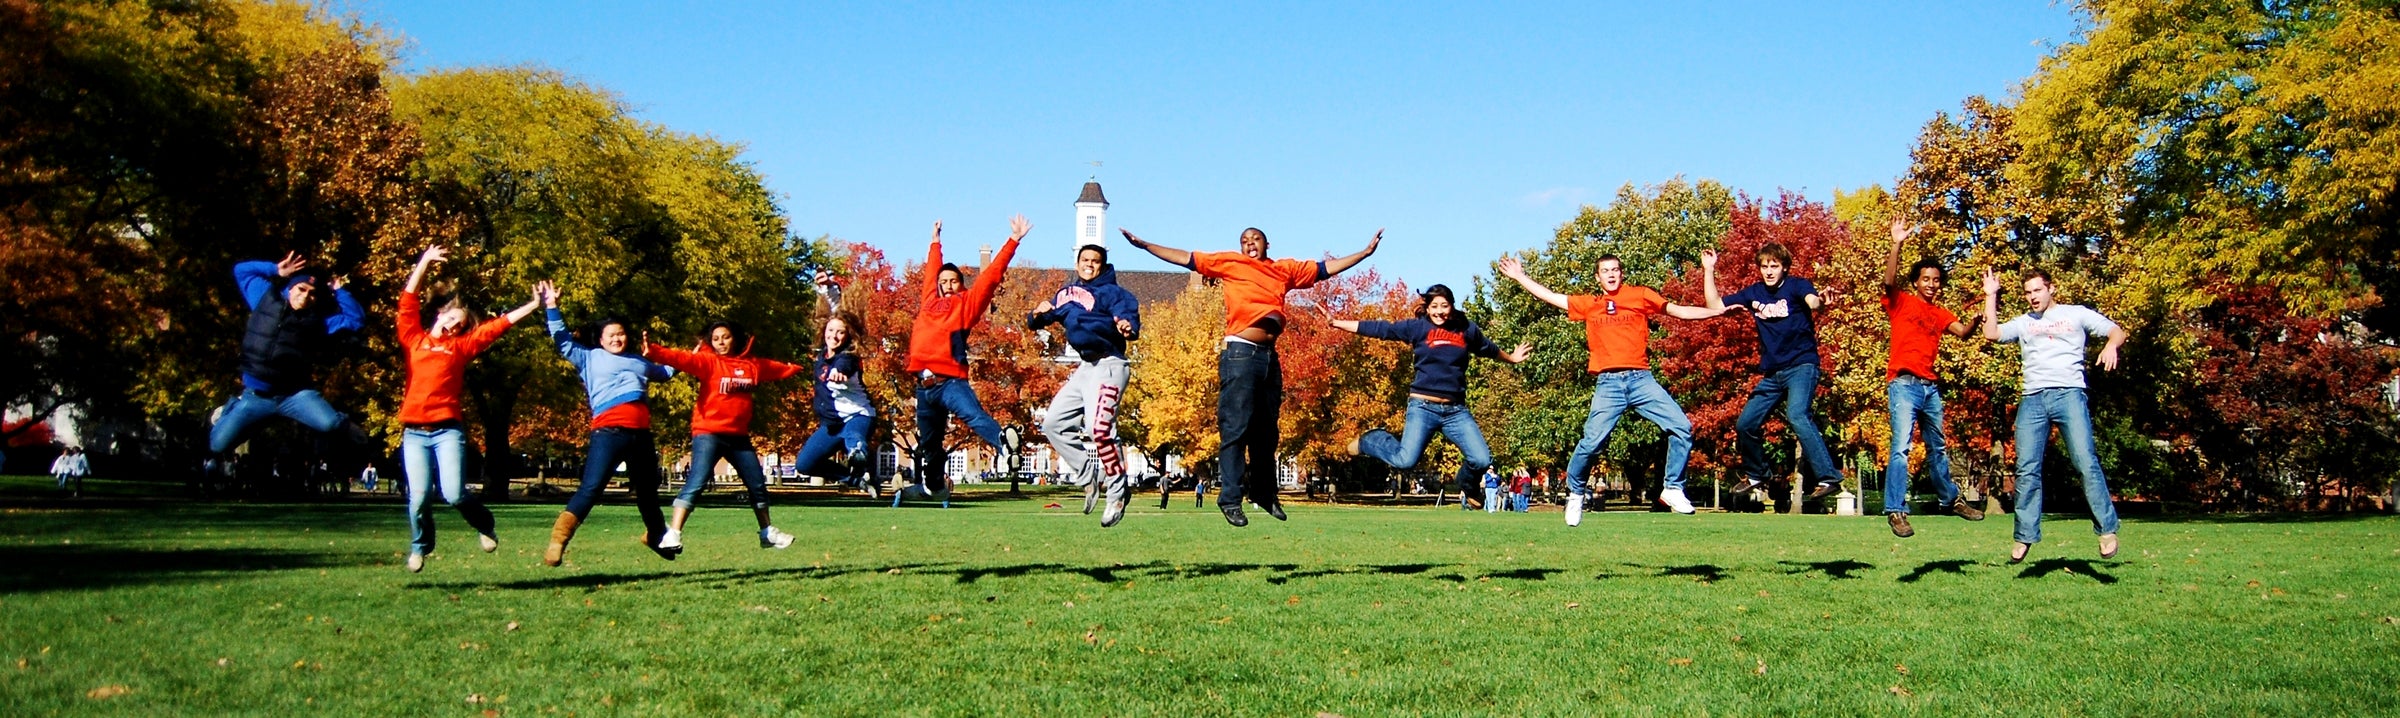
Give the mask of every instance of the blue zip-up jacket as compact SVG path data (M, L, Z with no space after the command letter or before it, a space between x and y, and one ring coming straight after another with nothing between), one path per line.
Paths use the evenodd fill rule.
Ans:
M617 354L585 345L576 340L568 330L560 310L549 307L546 311L546 326L561 354L577 368L586 390L590 410L595 417L611 408L645 399L648 382L671 379L675 374L674 369L652 362L639 354Z
M1392 322L1368 320L1359 322L1357 333L1365 337L1411 343L1416 372L1408 391L1461 403L1465 402L1465 370L1472 357L1499 358L1502 353L1498 346L1487 340L1479 326L1454 314L1453 322L1447 326L1435 324L1424 318L1415 318Z
M321 299L306 310L294 311L280 295L299 274L289 278L280 276L275 261L249 261L236 264L233 275L251 312L240 347L241 378L245 388L264 394L279 395L315 388L315 365L319 354L326 350L326 338L361 329L365 311L345 289L330 290L334 308L329 312Z
M1052 299L1053 310L1028 314L1027 325L1028 329L1040 329L1052 323L1063 324L1068 342L1084 362L1096 362L1105 358L1125 358L1128 343L1138 338L1141 324L1138 299L1116 283L1113 264L1105 264L1095 278L1087 282L1078 277L1057 292ZM1130 334L1120 333L1114 322L1121 317L1133 330Z

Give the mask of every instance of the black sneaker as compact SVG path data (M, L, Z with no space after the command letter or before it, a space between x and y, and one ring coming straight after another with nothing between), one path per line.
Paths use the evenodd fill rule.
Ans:
M1274 500L1263 502L1253 501L1257 505L1269 515L1279 521L1283 521L1287 520L1286 514L1280 507L1280 498Z
M1246 527L1249 523L1245 514L1239 505L1220 507L1224 517L1231 526L1238 527Z
M1835 494L1841 490L1843 484L1838 480L1820 482L1807 496L1811 499L1819 499Z

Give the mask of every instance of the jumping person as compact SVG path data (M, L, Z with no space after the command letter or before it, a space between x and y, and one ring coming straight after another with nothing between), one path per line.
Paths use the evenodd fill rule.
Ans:
M645 335L644 357L696 379L699 396L690 422L693 434L688 475L674 502L669 524L657 547L675 552L683 549L682 529L710 475L720 459L731 466L743 482L759 528L757 534L761 548L784 549L792 543L792 536L772 525L764 475L749 431L755 408L752 395L759 384L797 376L806 369L800 365L749 356L756 339L735 322L718 321L707 326L704 343L691 352L649 343Z
M1276 473L1282 374L1274 343L1285 327L1284 298L1289 291L1311 287L1354 266L1378 249L1382 233L1381 228L1360 252L1330 260L1268 259L1268 237L1260 230L1248 227L1240 235L1240 252L1194 252L1147 243L1126 230L1120 230L1129 243L1161 259L1219 281L1223 288L1227 319L1225 341L1219 359L1218 420L1221 440L1219 507L1230 526L1241 527L1249 522L1240 504L1245 495L1278 521L1287 519L1279 501Z
M308 269L308 261L295 252L276 262L260 260L238 263L233 272L250 312L239 348L239 366L243 391L223 407L209 434L209 456L203 473L213 475L227 460L229 451L245 442L255 426L276 415L288 417L323 435L339 434L344 444L363 448L368 442L363 429L330 406L317 389L316 365L337 339L352 338L363 325L364 311L344 288L346 281L339 275L323 282L333 301L324 302L319 276Z
M1011 234L987 266L980 268L972 286L966 285L961 269L943 259L940 221L934 223L921 289L921 306L913 321L905 370L917 377L915 416L918 452L917 492L940 499L946 507L951 486L946 473L946 451L943 439L953 414L960 419L978 436L1004 455L1012 453L997 421L984 410L969 381L967 369L968 334L988 312L993 297L1022 238L1030 231L1030 225L1021 215L1011 218ZM1003 459L1013 466L1015 457L1006 455ZM895 507L902 496L894 495Z
M1943 333L1963 339L1970 336L1976 327L1936 303L1946 280L1946 271L1939 262L1929 258L1916 262L1904 276L1899 257L1911 230L1905 220L1895 218L1890 226L1892 247L1889 253L1882 303L1891 323L1887 369L1887 394L1891 433L1883 490L1887 521L1896 537L1913 537L1906 499L1911 480L1907 459L1912 433L1921 424L1928 474L1936 488L1940 506L1969 521L1984 520L1984 513L1963 501L1952 478L1943 425L1943 405L1935 362ZM1977 322L1982 316L1971 307L1962 312Z
M2060 427L2070 459L2079 473L2092 516L2101 558L2112 558L2118 552L2118 519L2097 453L2086 392L2084 357L2087 336L2106 336L2106 343L2096 358L2101 369L2113 371L2118 363L2118 350L2128 336L2122 327L2085 306L2055 303L2054 286L2048 274L2039 268L2025 271L2023 285L2029 310L2003 324L1996 319L2000 279L1987 268L1983 275L1984 306L1983 313L1984 336L1991 341L2019 344L2023 370L2023 392L2014 422L2017 478L2014 541L2009 562L2022 562L2033 544L2041 541L2042 468L2053 425Z
M406 391L397 417L403 428L401 459L408 486L408 515L412 532L406 566L410 572L422 571L426 555L435 549L436 530L428 499L436 488L478 534L483 552L497 550L493 514L464 486L463 465L465 435L461 402L467 363L496 343L506 331L540 307L539 296L505 315L476 324L462 299L455 296L435 302L429 330L419 289L430 267L446 260L447 250L437 245L425 250L404 285L395 322L408 369Z
M1121 520L1131 493L1116 431L1119 402L1131 376L1126 346L1138 337L1140 328L1139 301L1128 291L1118 285L1104 245L1084 245L1077 250L1074 279L1034 309L1026 321L1028 329L1039 329L1054 323L1061 325L1080 362L1061 387L1042 418L1041 428L1063 461L1074 468L1086 487L1085 514L1091 511L1096 498L1104 491L1107 498L1101 525L1109 528Z
M1791 252L1779 242L1765 242L1753 257L1760 281L1720 299L1713 276L1718 254L1712 250L1701 252L1707 307L1713 310L1739 309L1754 319L1759 341L1759 361L1755 369L1760 375L1736 421L1737 444L1745 478L1731 493L1746 494L1767 484L1769 469L1764 449L1764 426L1770 412L1780 403L1785 422L1798 439L1802 461L1811 483L1810 499L1822 498L1841 489L1842 478L1812 417L1813 397L1820 378L1820 359L1813 316L1825 301L1811 281L1788 273L1793 264Z
M824 475L822 467L836 450L847 451L847 468L836 470L843 482L863 489L871 500L877 496L867 445L876 412L864 388L863 365L854 350L854 318L836 311L838 288L828 277L820 277L821 346L812 359L813 392L811 406L819 427L807 438L794 463L801 472Z
M1673 304L1651 288L1624 285L1623 261L1612 253L1597 260L1595 274L1601 294L1571 296L1554 291L1529 276L1518 259L1510 255L1499 260L1499 271L1545 303L1566 310L1570 319L1584 323L1589 357L1586 370L1595 377L1595 387L1581 438L1573 450L1566 472L1569 495L1564 519L1568 526L1579 525L1587 495L1587 477L1611 430L1624 412L1634 411L1658 426L1669 442L1659 500L1677 513L1692 514L1695 510L1683 491L1683 475L1692 443L1692 425L1671 394L1660 385L1649 368L1647 352L1650 331L1649 316L1659 314L1688 321L1720 316L1724 310Z
M1530 354L1531 344L1521 342L1513 352L1505 353L1485 336L1481 328L1456 309L1454 294L1446 285L1434 284L1421 293L1415 318L1396 322L1332 319L1333 327L1371 338L1408 343L1412 348L1414 372L1405 409L1403 433L1398 437L1377 426L1349 443L1349 454L1371 456L1398 470L1412 469L1421 459L1433 433L1438 431L1460 450L1463 460L1454 480L1462 497L1471 490L1474 478L1490 469L1493 460L1484 436L1466 404L1466 368L1474 356L1520 364ZM1487 506L1496 493L1487 491Z
M663 558L673 560L681 550L660 545L669 527L658 503L660 469L647 399L648 383L672 378L675 370L652 362L635 351L625 320L603 317L590 330L594 344L586 344L570 333L558 307L559 289L549 281L536 286L546 310L546 327L560 353L577 369L586 390L592 429L581 485L555 521L543 561L550 567L562 564L566 547L602 492L620 460L629 468L629 483L646 531L638 540Z

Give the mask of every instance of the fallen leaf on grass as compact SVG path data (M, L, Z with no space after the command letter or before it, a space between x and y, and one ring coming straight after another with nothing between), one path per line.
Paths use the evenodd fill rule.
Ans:
M480 713L485 718L498 718L501 714L499 710L487 708Z
M1301 602L1301 598L1296 595L1292 595L1287 600L1287 605L1299 605Z
M1913 692L1901 685L1894 685L1887 689L1887 692L1900 697L1913 697Z
M1042 508L1047 509L1057 509L1062 508L1062 505L1058 503L1049 503Z
M1757 597L1770 597L1771 595L1767 590L1761 590L1757 592Z
M467 704L480 704L485 701L485 697L477 692L464 698Z
M1693 663L1693 659L1686 657L1675 657L1668 660L1669 664L1674 666L1681 667L1689 666Z
M1903 664L1895 664L1895 670L1902 675L1910 675L1910 670Z
M221 668L230 667L231 661L229 657L221 657L215 661L215 665Z
M1230 616L1225 616L1218 619L1214 619L1208 622L1218 625L1228 625L1234 618ZM2391 617L2386 617L2386 623L2392 622Z
M1582 604L1578 602L1569 602L1564 605L1568 609L1576 609L1580 608Z
M940 622L944 617L940 614L929 615L927 620L930 622Z
M1757 661L1756 666L1753 672L1756 675L1765 675L1767 672L1767 666L1762 659Z
M121 684L112 684L92 689L86 693L87 698L99 700L112 698L131 693L131 689Z
M520 626L519 622L511 621L505 625L504 629L511 632L519 630Z
M2385 624L2391 624L2400 625L2400 617L2390 616L2385 616L2381 618L2381 622ZM20 659L20 666L24 662Z
M1346 718L1342 715L1330 712L1321 712L1316 713L1315 718Z
M2257 580L2251 580L2246 582L2245 586L2251 588L2257 588L2263 585Z
M1096 632L1087 631L1082 638L1087 645L1096 643L1098 639Z

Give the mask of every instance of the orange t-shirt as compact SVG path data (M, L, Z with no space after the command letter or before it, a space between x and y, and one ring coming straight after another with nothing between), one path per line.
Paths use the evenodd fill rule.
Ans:
M1939 380L1934 366L1942 332L1950 325L1958 321L1956 315L1943 307L1927 302L1911 291L1887 291L1882 300L1890 320L1889 354L1887 364L1887 382L1905 372L1930 381Z
M1297 259L1258 260L1236 251L1222 252L1191 252L1191 268L1204 276L1220 280L1226 304L1227 335L1235 334L1269 316L1281 318L1286 292L1308 288L1324 277L1323 262Z
M1662 312L1668 302L1662 295L1647 287L1621 285L1616 292L1602 295L1577 295L1569 297L1568 318L1584 322L1589 355L1587 371L1595 374L1616 369L1648 369L1647 344L1650 335L1649 316Z
M421 322L421 301L417 293L403 291L396 319L397 333L406 357L408 378L403 399L397 417L404 426L427 426L460 420L464 372L469 361L496 343L513 324L505 317L492 318L465 333L443 338L433 337Z

